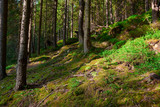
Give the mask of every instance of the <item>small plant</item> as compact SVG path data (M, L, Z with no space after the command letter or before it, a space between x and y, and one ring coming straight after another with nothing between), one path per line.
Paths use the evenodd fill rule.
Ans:
M73 89L77 87L77 85L78 87L80 83L76 78L72 78L71 80L70 78L69 85L71 89Z

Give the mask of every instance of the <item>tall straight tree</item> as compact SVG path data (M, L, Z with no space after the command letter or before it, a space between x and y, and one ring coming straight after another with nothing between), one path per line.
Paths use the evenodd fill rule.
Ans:
M27 52L28 36L29 25L30 9L30 1L32 0L23 0L23 7L22 18L21 25L20 40L20 46L18 58L18 64L17 69L16 84L15 89L16 91L19 90L23 89L26 84L26 78L27 62Z
M71 36L69 37L73 38L73 7L74 5L72 0L71 9Z
M84 37L84 53L88 53L91 45L90 40L90 8L91 0L85 0L85 24Z
M67 3L67 14L66 27L66 35L67 39L69 39L70 33L70 9L69 11L70 7L69 3L70 5L70 0L68 0Z
M42 16L43 4L43 0L41 0L40 13L39 27L39 32L37 46L37 52L39 56L40 54L40 44L41 34L42 20Z
M114 23L113 19L113 15L112 4L112 0L109 0L109 4L110 8L109 6L110 19L110 24L113 24Z
M159 13L158 15L159 11L159 9L158 2L159 0L152 0L151 4L152 6L152 19L153 23L157 22L159 17Z
M149 0L145 0L145 11L146 13L149 9Z
M79 0L79 7L80 5L79 14L79 26L78 30L79 38L79 42L82 46L83 45L84 37L83 23L84 15L84 7L85 3L84 0Z
M110 26L109 25L109 4L108 0L106 0L106 27Z
M54 0L53 11L53 47L56 48L57 46L57 38L56 31L57 17L57 0Z
M127 0L125 0L124 3L125 7L124 5L125 11L125 19L129 18L128 17L127 6Z
M7 31L7 23L8 9L8 0L0 0L0 80L1 80L5 77L7 76L6 71L6 45Z
M47 46L46 42L47 40L47 14L48 8L48 4L47 0L46 1L45 5L46 3L45 8L45 23L44 28L45 26L44 30L45 28L44 33L44 47L46 50Z
M35 44L36 30L36 0L34 0L34 6L33 4L34 8L34 23L33 27L34 25L33 29L33 33L32 46L32 52L35 53Z
M67 0L65 0L65 8L64 19L63 32L63 45L66 45L66 26L67 14Z
M133 0L129 0L130 6L130 15L133 15L134 13L134 9L133 11L134 7Z
M28 50L27 48L28 54L28 61L30 56L31 56L31 45L32 41L31 43L32 39L32 23L33 9L34 2L35 1L31 0L30 9L30 13L29 26L29 30L28 34L29 32L28 37L29 37L28 40Z
M121 16L120 18L121 14L120 16L121 5L121 1L119 0L116 2L115 13L115 22L117 22L121 20Z

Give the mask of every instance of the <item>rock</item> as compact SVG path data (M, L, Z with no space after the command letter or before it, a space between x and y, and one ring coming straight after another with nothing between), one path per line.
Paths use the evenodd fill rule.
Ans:
M156 52L156 54L160 53L160 40L151 40L147 42L149 45L150 49Z
M149 74L150 79L152 80L156 80L160 81L160 76L154 73L150 73L152 74Z
M144 83L144 82L153 84L158 83L160 82L160 76L154 73L150 73L148 77L144 78L140 83Z
M148 83L151 82L151 79L148 77L144 78L140 83L146 83L144 82Z
M153 50L156 51L156 54L160 53L160 42L158 43L153 46Z

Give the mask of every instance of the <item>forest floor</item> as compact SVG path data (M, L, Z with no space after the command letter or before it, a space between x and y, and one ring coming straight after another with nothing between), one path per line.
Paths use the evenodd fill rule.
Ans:
M16 71L15 67L13 66L8 67L8 76L4 80L0 81L0 106L16 106L22 107L26 106L33 107L45 106L60 107L62 106L67 107L69 106L78 107L84 106L89 107L115 107L120 106L141 107L156 107L160 106L160 53L160 31L158 30L146 34L149 30L151 25L139 19L144 16L133 16L125 22L121 22L116 24L108 29L98 29L96 34L92 35L92 46L91 51L87 54L83 54L83 48L76 42L62 47L56 51L52 51L52 49L45 50L41 56L31 58L28 65L27 76L27 81L28 85L25 90L14 92L13 89L15 85ZM61 41L59 44L63 42Z

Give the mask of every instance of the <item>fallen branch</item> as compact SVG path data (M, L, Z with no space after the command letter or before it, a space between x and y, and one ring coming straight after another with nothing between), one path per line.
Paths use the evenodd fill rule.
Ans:
M49 96L53 94L53 90L51 93L42 100L40 101L36 107L40 107L40 106Z

